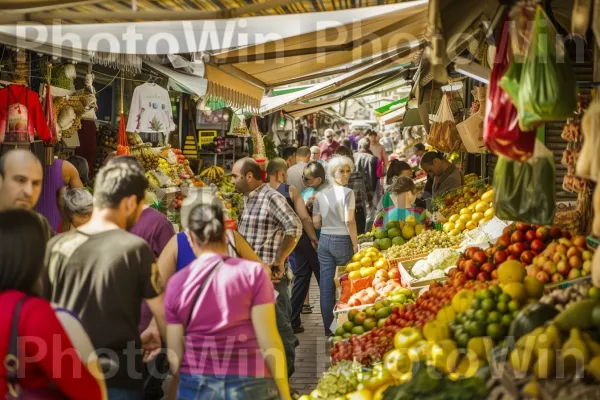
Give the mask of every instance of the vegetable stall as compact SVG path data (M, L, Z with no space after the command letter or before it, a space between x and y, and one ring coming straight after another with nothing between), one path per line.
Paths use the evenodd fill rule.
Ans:
M330 344L331 369L324 373L315 389L301 399L505 399L597 399L600 392L600 289L591 278L600 272L600 254L596 251L600 212L597 163L600 110L595 92L587 94L578 89L573 68L552 22L541 7L520 6L508 18L517 18L519 35L513 48L498 46L489 81L483 124L485 147L499 157L491 179L468 176L463 187L433 198L431 210L423 217L391 222L359 238L360 250L347 265L339 267L336 279L339 295L335 311L337 327ZM567 167L564 190L576 188L579 196L576 212L586 216L584 208L594 206L593 224L580 219L578 224L558 209L556 196L557 162ZM559 161L537 133L546 122L564 121L563 139L570 143ZM456 151L449 142L435 142L437 150ZM446 121L432 133L438 134L448 125ZM499 37L506 34L507 25L500 28ZM551 59L547 64L539 61L544 57Z

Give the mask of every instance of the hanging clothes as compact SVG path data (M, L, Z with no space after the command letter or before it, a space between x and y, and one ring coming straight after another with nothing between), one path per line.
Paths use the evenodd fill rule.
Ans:
M170 99L168 91L154 83L145 83L135 88L132 99L126 131L131 132L154 133L160 132L165 133L173 131L175 127Z
M90 174L92 173L93 167L96 163L98 151L97 150L97 128L95 120L87 119L81 119L81 127L78 132L80 144L80 146L75 148L75 154L84 158L85 158L88 163ZM93 177L89 176L90 180Z
M33 142L35 132L44 141L51 139L51 134L49 129L37 93L22 85L11 84L0 90L0 143L7 142Z
M59 230L61 221L61 217L57 201L58 190L65 186L62 169L64 160L56 159L53 164L45 167L41 193L39 200L35 208L35 210L46 218L55 232Z

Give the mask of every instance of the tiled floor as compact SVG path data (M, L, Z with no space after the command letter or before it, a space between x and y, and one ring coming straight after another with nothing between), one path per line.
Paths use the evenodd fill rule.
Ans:
M307 394L314 390L321 375L330 365L329 352L327 348L327 341L324 335L324 331L319 304L319 290L316 280L313 279L310 290L310 302L313 307L313 314L303 314L301 317L305 332L297 335L300 344L296 349L296 355L295 372L290 381L291 386L302 394Z

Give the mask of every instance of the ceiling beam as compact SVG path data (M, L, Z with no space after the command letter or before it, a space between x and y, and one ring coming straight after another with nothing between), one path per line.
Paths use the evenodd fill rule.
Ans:
M97 22L101 23L105 20L111 20L134 21L138 20L149 21L183 21L236 18L247 14L251 14L274 8L282 7L296 0L271 0L266 2L249 4L237 8L215 11L185 10L162 10L134 11L130 10L122 11L75 12L68 11L36 12L29 14L29 20L36 21L47 21L55 19L70 20L75 20L85 22Z
M0 15L0 24L16 24L20 22L24 22L31 21L31 14L39 14L71 7L95 5L101 3L106 3L107 0L52 0L48 1L39 1L27 3L24 4L22 1L6 4L0 4L0 11L3 11Z

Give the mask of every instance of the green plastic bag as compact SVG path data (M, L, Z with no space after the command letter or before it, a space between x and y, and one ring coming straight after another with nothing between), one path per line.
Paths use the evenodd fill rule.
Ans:
M527 161L522 163L500 156L494 171L494 201L495 215L499 218L505 220L524 222L532 224L545 225L553 224L554 219L556 198L555 175L555 163L553 154L537 139L533 156Z
M500 80L499 84L501 88L505 91L514 105L518 105L518 97L523 64L518 62L514 58L510 64L508 68Z
M577 89L575 75L568 57L565 52L564 45L558 36L555 28L541 7L538 5L527 55L523 64L519 88L517 108L519 113L519 124L522 130L527 131L533 130L540 124L551 121L563 121L572 116L577 104Z

